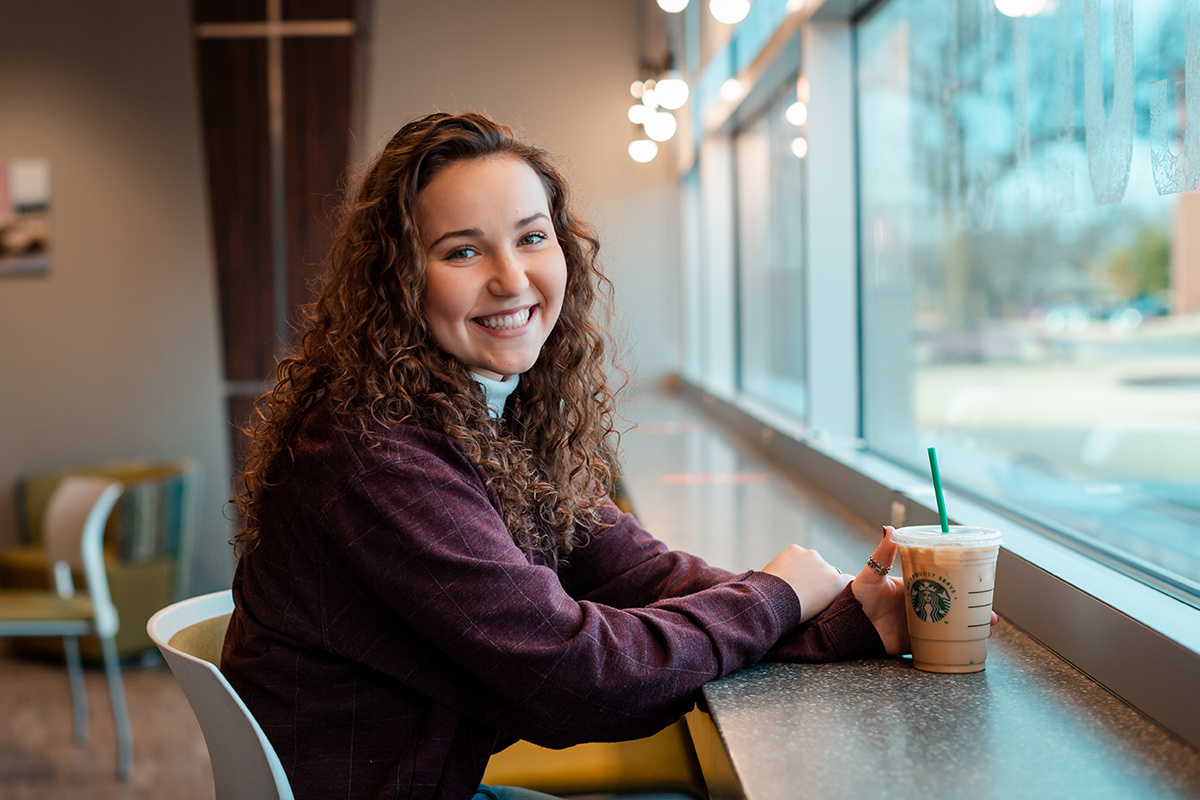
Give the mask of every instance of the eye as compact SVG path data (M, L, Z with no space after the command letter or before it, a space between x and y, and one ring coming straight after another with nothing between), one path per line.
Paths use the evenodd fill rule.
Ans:
M519 241L519 245L528 245L537 244L548 239L547 235L539 231L535 231L525 234Z
M451 250L446 256L446 260L465 260L478 255L478 251L473 247L467 246L463 246Z

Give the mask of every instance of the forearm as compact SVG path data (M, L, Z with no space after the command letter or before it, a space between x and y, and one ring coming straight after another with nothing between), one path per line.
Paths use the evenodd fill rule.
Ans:
M824 662L857 658L876 658L886 656L883 642L848 585L825 610L812 619L794 628L784 635L766 655L763 660L787 662Z
M575 598L623 608L646 606L660 600L687 595L735 579L734 573L710 565L697 556L670 549L643 529L631 515L622 514L611 505L605 509L601 523L588 533L586 546L577 548L560 574L564 586Z

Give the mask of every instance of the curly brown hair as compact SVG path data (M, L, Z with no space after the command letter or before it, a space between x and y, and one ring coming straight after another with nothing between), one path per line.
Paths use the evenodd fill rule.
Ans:
M334 417L372 446L372 429L408 423L449 435L482 468L500 497L505 524L517 545L563 558L576 546L576 525L595 521L612 479L611 454L615 452L614 393L608 384L608 316L613 290L598 265L599 242L592 228L572 212L566 179L545 150L519 140L513 130L480 113L436 113L406 124L389 141L363 177L354 197L346 203L329 257L329 271L317 301L304 309L304 332L295 352L278 364L276 386L257 401L250 448L235 481L235 499L242 521L234 542L239 554L252 547L264 530L260 513L265 491L285 479L291 464L290 437L299 420L319 399L332 403ZM425 257L415 216L419 194L432 179L453 162L498 156L519 157L537 173L546 191L552 221L568 270L561 315L533 367L523 374L513 399L514 411L501 420L491 419L481 388L463 365L436 345L423 311Z

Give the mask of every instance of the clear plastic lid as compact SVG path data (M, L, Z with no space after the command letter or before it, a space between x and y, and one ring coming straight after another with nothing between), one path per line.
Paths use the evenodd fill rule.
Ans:
M896 529L891 540L900 546L937 547L967 547L996 546L1003 542L1004 536L1002 532L990 528L949 525L949 532L943 533L941 527L937 525L913 526Z

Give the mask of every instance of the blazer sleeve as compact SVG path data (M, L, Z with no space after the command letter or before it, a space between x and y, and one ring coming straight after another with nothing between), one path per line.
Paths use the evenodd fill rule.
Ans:
M563 584L576 596L621 608L648 605L665 598L682 596L733 580L743 579L752 573L744 573L740 576L709 565L698 557L670 549L641 528L631 515L622 513L610 502L601 515L600 523L589 536L587 545L576 550L563 577ZM767 660L813 662L826 662L852 658L881 657L887 655L881 639L848 585L832 603L815 617L789 630L767 654Z
M575 598L626 608L648 605L663 599L682 596L737 579L734 573L711 566L699 557L670 549L643 529L632 515L622 512L609 500L600 511L597 522L588 528L583 537L584 543L571 553L559 574L563 585Z
M483 474L445 437L419 431L374 448L339 447L356 459L347 479L322 482L321 469L295 470L311 479L289 481L297 505L323 498L312 513L331 550L326 571L343 573L324 583L356 587L321 599L322 634L326 648L411 684L414 672L432 668L394 658L412 647L398 645L398 637L416 636L455 665L455 678L442 683L426 677L422 686L440 702L481 718L505 733L549 746L565 746L583 740L624 739L656 731L691 708L696 690L706 682L756 662L799 620L799 602L784 581L758 572L736 577L710 570L699 561L670 555L644 533L633 532L631 552L645 552L683 566L661 571L653 592L662 599L621 608L601 601L619 594L611 579L576 598L566 591L554 569L532 563L512 542Z
M815 617L787 632L768 653L764 660L790 662L825 662L858 658L881 658L887 655L885 647L878 633L853 594L852 588L848 584L828 607Z

